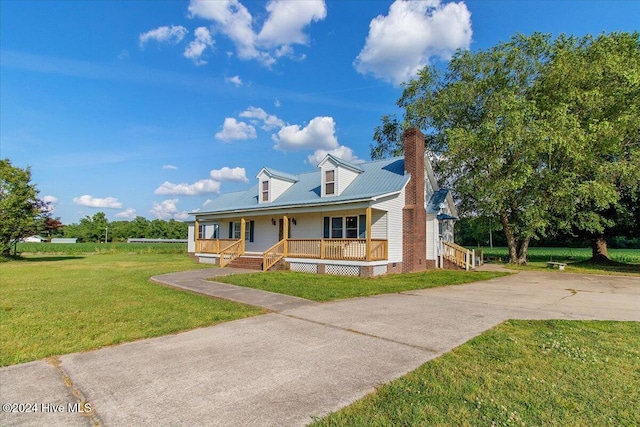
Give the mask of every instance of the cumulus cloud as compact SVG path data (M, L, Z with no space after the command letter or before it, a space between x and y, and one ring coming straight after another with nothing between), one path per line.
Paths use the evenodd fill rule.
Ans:
M243 122L239 122L234 118L225 118L222 131L216 133L215 138L227 142L234 140L240 140L253 139L257 138L256 129L252 126Z
M183 55L187 58L190 59L197 65L203 65L207 63L204 59L200 59L207 47L213 48L214 42L210 33L206 27L197 27L194 33L196 38L185 48Z
M215 169L210 171L210 177L217 181L240 182L250 182L246 176L245 168L236 167L234 168L224 167L218 170Z
M254 59L267 66L271 66L278 57L293 54L292 44L308 44L308 36L304 33L304 29L313 22L326 18L326 6L323 0L318 0L299 2L288 2L280 0L272 0L266 4L267 17L260 31L256 32L253 27L254 18L246 7L237 0L212 1L200 0L191 0L188 9L191 16L201 18L212 21L217 31L230 39L234 43L238 57L245 60Z
M155 190L155 194L160 195L174 195L195 196L209 194L219 193L220 189L220 182L210 179L203 179L191 184L183 183L177 184L166 181L159 187Z
M231 83L238 87L242 86L243 83L240 77L236 75L231 77L225 78L225 80L227 83Z
M261 121L263 124L262 129L266 131L279 127L282 127L286 124L280 119L277 116L268 114L261 108L250 106L248 109L241 113L240 112L240 117L254 119Z
M145 33L140 34L139 39L139 44L142 49L148 41L153 40L159 43L177 44L182 41L188 32L186 28L182 26L176 26L173 25L169 26L162 26L149 31Z
M45 196L42 199L45 203L54 204L58 202L58 200L55 196L47 195Z
M132 208L129 208L124 211L116 213L115 216L116 218L129 219L134 219L136 216L136 210Z
M183 220L187 218L189 214L185 211L181 211L177 208L177 204L179 201L179 199L168 199L170 200L165 200L159 203L154 202L152 208L149 212L157 218L160 219L172 219Z
M444 3L440 0L420 1L412 1L396 0L390 7L388 15L375 17L370 24L370 29L364 47L354 62L354 67L362 74L370 73L377 78L397 84L407 81L429 62L429 58L434 57L449 59L456 50L469 48L472 36L471 15L464 2Z
M330 150L338 147L338 141L335 135L335 123L332 117L314 117L306 127L302 128L298 125L283 126L278 133L271 136L275 143L274 149L284 151L296 151L304 149L321 149Z
M96 198L90 195L81 195L83 196L73 198L73 202L78 205L88 207L95 208L118 209L122 208L122 203L118 202L116 198L111 197L103 198Z
M346 146L342 145L332 150L325 150L321 149L317 150L312 154L308 156L308 161L310 165L317 165L329 154L355 164L364 162L364 160L358 158L355 154L352 149Z
M166 164L162 166L162 169L167 170L177 170L178 168L178 167L168 164Z

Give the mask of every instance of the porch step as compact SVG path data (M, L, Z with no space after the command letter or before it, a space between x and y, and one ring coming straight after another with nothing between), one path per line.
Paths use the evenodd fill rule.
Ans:
M235 268L250 269L262 271L262 265L263 261L262 257L254 257L240 256L227 265L228 267Z

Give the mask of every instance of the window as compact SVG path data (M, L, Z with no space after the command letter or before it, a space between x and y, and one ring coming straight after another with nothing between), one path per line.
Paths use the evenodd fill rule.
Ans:
M261 188L262 194L262 201L264 202L268 202L269 200L269 181L262 181L262 190Z
M361 238L366 238L366 220L364 215L358 216L334 217L324 217L324 230L323 234L324 238L332 238L337 239L346 238L350 239Z
M203 224L199 224L198 229L198 239L204 239L205 230L205 226Z
M345 220L346 225L345 230L346 231L345 236L347 238L358 238L358 217L356 216L345 217L346 222Z
M233 225L233 234L232 238L238 240L236 239L240 239L241 235L241 223L239 222L234 222Z
M333 170L327 170L329 171L325 171L325 195L331 195L335 194L335 171Z
M331 238L342 238L343 236L343 218L341 217L333 217L335 218L331 218Z

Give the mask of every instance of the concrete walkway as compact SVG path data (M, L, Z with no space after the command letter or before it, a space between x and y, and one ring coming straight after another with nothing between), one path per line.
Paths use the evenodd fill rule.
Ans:
M357 400L380 384L401 376L508 318L533 319L600 319L640 321L640 278L631 277L522 272L516 275L472 284L398 293L319 304L304 304L275 313L240 320L178 334L69 355L0 369L0 394L2 403L38 403L40 412L26 414L2 413L0 425L27 425L192 426L299 426ZM94 410L87 416L67 412L68 405L87 400ZM62 405L63 413L51 413L57 406ZM205 286L196 278L190 277L196 286ZM177 278L163 276L162 280L174 282Z

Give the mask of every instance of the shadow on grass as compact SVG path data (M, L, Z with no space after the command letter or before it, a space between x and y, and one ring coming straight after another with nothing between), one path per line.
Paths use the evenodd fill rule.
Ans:
M582 261L578 262L574 262L569 264L573 267L576 267L581 269L599 271L606 271L612 273L633 273L640 274L640 264L630 264L622 263L614 261L602 262Z
M59 261L74 260L86 258L83 256L41 256L39 257L23 257L15 258L16 260L26 262L48 262Z

